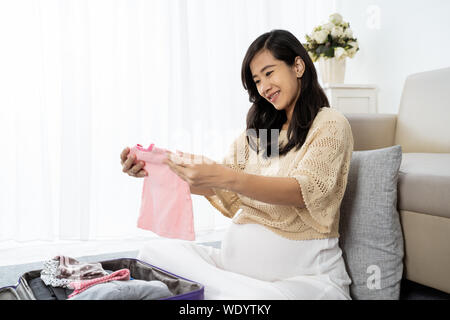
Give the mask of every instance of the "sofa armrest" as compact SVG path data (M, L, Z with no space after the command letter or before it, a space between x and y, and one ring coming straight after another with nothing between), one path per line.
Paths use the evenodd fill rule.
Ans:
M344 113L350 124L352 130L354 141L354 151L363 150L367 150L383 148L391 146L394 144L397 116L396 114L358 113Z

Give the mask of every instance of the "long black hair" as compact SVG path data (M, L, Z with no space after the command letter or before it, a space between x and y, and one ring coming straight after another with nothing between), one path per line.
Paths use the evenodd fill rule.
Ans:
M278 110L258 93L250 68L250 64L255 55L262 50L267 49L278 60L282 60L289 66L293 66L297 55L305 62L305 70L301 79L301 84L300 95L296 102L287 132L288 142L279 149L279 156L286 154L293 148L300 149L304 142L311 125L321 107L329 107L329 102L323 90L318 82L316 69L309 55L299 40L290 32L283 30L273 30L259 36L249 47L242 63L241 76L243 85L249 95L249 100L252 104L247 115L247 133L254 132L258 138L260 129L267 129L267 140L260 149L265 150L264 157L271 157L272 129L281 129L283 124L287 121L286 112L283 110ZM247 134L247 140L252 149L258 151L255 143L249 140L249 134Z

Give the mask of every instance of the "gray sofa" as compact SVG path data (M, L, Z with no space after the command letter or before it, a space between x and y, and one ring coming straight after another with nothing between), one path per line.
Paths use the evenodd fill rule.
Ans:
M401 144L403 154L398 179L398 200L397 204L404 238L404 267L403 278L407 279L426 286L450 293L450 227L450 68L409 75L405 81L398 114L345 114L352 127L355 151L377 149Z

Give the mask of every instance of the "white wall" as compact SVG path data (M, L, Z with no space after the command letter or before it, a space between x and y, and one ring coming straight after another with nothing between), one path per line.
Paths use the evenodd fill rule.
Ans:
M353 59L347 59L347 66L345 83L365 83L375 84L379 87L378 112L385 113L397 113L404 81L409 74L446 67L450 67L450 21L449 17L450 9L450 1L446 0L352 0L336 0L336 10L343 15L345 21L349 21L360 46L360 50Z

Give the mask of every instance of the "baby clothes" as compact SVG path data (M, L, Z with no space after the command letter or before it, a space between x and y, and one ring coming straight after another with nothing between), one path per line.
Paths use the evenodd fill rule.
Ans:
M131 281L113 281L106 283L98 284L87 290L73 297L69 298L69 300L154 300L161 299L173 296L165 283L157 280L148 281L140 280L133 280Z
M123 280L130 280L130 271L127 269L121 269L103 277L85 281L74 281L69 284L69 288L75 289L73 293L68 296L71 298L78 294L83 292L91 287L95 285L112 281Z
M102 277L108 275L108 274L102 267L100 263L82 263L73 258L65 256L57 256L52 259L44 262L44 267L41 273L41 278L47 286L68 288L68 285L75 280L89 280Z
M161 148L156 148L152 143L147 150L138 144L130 150L130 156L135 154L137 160L145 161L145 169L149 175L144 180L141 202L140 214L138 220L138 226L139 228L151 231L161 236L169 238L176 238L184 240L195 240L192 202L190 190L188 183L175 174L163 161L167 158L166 150Z

